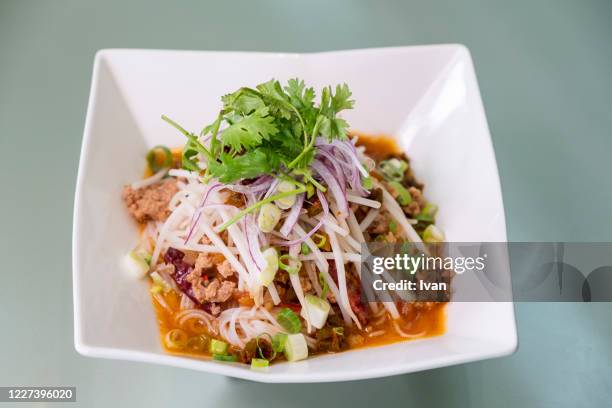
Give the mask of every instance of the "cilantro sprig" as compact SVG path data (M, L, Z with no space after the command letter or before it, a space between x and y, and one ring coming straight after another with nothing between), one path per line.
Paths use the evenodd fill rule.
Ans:
M337 85L334 91L330 85L322 89L319 104L315 103L316 95L313 88L305 86L304 80L290 79L283 88L278 80L272 79L253 88L243 87L221 98L223 106L214 122L204 127L198 136L189 132L168 117L161 115L163 119L182 133L187 139L182 154L182 165L186 170L202 171L198 164L201 157L205 160L204 179L215 178L224 183L230 183L243 179L250 179L266 174L291 181L296 186L294 190L273 195L242 210L218 229L222 231L247 214L267 203L287 196L303 193L313 186L325 192L326 188L313 178L309 166L315 155L315 141L320 135L330 141L337 139L347 139L348 123L337 115L342 111L353 108L352 94L346 84ZM211 139L207 147L202 143L204 139Z
M243 87L221 98L223 106L215 121L203 129L199 137L187 131L166 116L161 117L182 133L188 138L183 153L183 168L194 171L200 170L196 160L200 154L206 161L206 176L215 178L224 183L231 183L241 179L253 178L263 174L289 174L298 175L309 182L314 182L317 187L324 188L311 177L309 166L315 155L315 140L320 135L330 140L347 138L348 123L337 115L342 111L353 108L354 102L351 98L351 92L346 84L336 86L334 91L330 85L322 89L318 105L314 89L305 85L304 81L291 78L283 88L278 80L272 79L253 88ZM199 140L210 137L209 149L205 147Z

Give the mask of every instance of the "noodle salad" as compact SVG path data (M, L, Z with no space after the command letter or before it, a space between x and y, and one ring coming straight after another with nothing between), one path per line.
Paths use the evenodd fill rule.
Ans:
M361 244L372 241L421 243L443 241L444 235L435 225L436 206L423 198L423 187L412 174L408 158L384 138L364 138L348 133L349 124L338 114L355 106L347 84L323 88L319 96L301 80L291 79L284 87L275 79L252 88L244 87L221 98L222 107L215 120L195 135L168 117L161 117L187 139L181 150L156 145L146 156L149 176L124 187L123 198L130 215L143 226L140 243L125 258L126 271L139 278L149 279L164 345L168 351L196 356L209 356L218 361L246 363L260 369L277 360L298 361L313 355L439 334L442 329L441 304L430 302L361 302Z

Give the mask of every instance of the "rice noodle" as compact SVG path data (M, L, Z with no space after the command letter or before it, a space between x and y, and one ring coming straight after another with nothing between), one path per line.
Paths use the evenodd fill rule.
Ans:
M217 331L212 323L215 319L215 317L200 309L194 309L193 308L184 310L176 314L175 319L176 323L182 326L189 320L193 319L197 319L205 323L208 329L210 334L217 334Z
M381 203L377 201L357 196L354 195L349 193L347 196L348 201L351 202L361 205L374 208L377 209L381 207Z
M322 216L318 216L316 217L323 221L323 225L327 228L329 228L335 232L336 233L344 237L348 236L349 235L349 231L339 226L334 220L330 214Z
M355 237L357 241L361 244L365 244L365 238L361 229L353 212L354 211L350 211L348 219L348 225L351 232ZM374 293L372 289L369 285L362 285L368 299L374 299L375 297ZM362 281L362 275L361 260L354 263L360 281ZM368 304L370 308L374 313L378 313L378 307L376 302L369 301Z
M368 229L368 228L371 224L376 218L380 212L380 210L378 209L371 209L363 219L359 225L361 231L364 231Z
M338 287L329 274L329 265L326 259L322 256L321 252L311 238L306 238L304 241L310 249L315 259L314 260L320 272L323 276L329 288L336 299L340 299L340 293ZM344 304L338 303L342 315L345 322L350 322L350 315ZM305 235L304 231L297 223L294 228L294 232L301 236Z
M289 278L295 293L302 308L302 311L306 311L302 316L306 322L307 326L307 332L312 332L312 326L310 322L310 317L308 314L308 310L306 307L303 289L299 277L299 270L295 273L289 273ZM289 255L290 259L289 263L291 268L295 268L297 267L295 259L296 259L300 250L299 246L292 246L289 250Z
M155 243L155 248L151 258L151 265L157 264L158 258L161 252L165 248L164 244L169 235L171 230L174 226L174 224L179 222L184 215L184 211L187 206L187 203L183 202L172 212L161 228Z
M322 293L322 289L320 285L319 280L313 267L312 262L304 262L304 267L306 271L310 281L318 296L321 296Z
M167 313L171 314L175 311L173 310L172 310L164 299L162 295L158 293L154 293L153 296L153 297L155 300Z
M195 306L195 304L186 294L182 293L181 294L180 310L193 309Z
M183 240L176 237L170 237L167 242L173 247L180 250L186 250L195 251L203 253L224 253L221 249L214 245L200 244L191 243L185 244ZM234 247L227 247L233 254L238 254L238 250Z
M276 320L265 308L261 307L245 308L247 307L236 307L238 308L225 309L218 318L219 328L219 333L231 344L238 347L243 348L246 343L253 338L265 333L273 335L283 331L283 330Z
M278 294L276 287L273 282L267 287L273 302L275 306L276 305L280 304L281 300Z
M348 296L344 263L337 238L334 232L330 229L326 227L326 231L329 237L332 249L335 256L335 261L339 292L340 297L336 300L347 309L347 312L350 317L356 324L359 329L361 329L361 324L351 308Z
M374 185L383 191L383 205L389 213L400 225L404 231L408 239L416 245L419 250L427 254L428 252L423 244L421 239L410 223L408 221L403 211L393 196L377 181L373 180Z
M165 175L167 174L168 170L169 169L162 169L153 175L147 178L133 182L131 185L132 189L136 190L142 188L152 185L162 180Z
M415 338L423 336L426 332L424 331L414 334L407 333L402 330L399 326L397 319L393 319L393 325L396 331L401 337L408 338Z

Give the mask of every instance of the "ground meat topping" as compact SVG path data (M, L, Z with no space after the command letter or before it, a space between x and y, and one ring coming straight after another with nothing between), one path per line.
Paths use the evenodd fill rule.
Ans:
M227 278L234 275L236 271L232 266L228 260L224 260L222 263L217 266L217 270L220 275L225 278Z
M206 253L199 253L197 258L195 262L195 270L202 271L205 269L211 268L215 266L215 264L214 260L212 256Z
M199 285L194 285L194 293L197 298L202 298L201 302L213 302L218 303L227 301L231 297L236 286L235 282L229 281L220 281L217 279L213 279L207 286Z
M372 234L383 234L389 231L389 219L387 214L381 211L375 218L372 222L367 231Z
M411 196L412 200L410 204L403 207L404 212L409 216L413 217L420 213L422 209L426 203L421 190L415 187L410 187L408 190Z
M134 189L128 185L123 188L123 198L130 213L134 219L140 223L151 221L165 221L171 213L167 205L178 190L176 179L166 179L161 182L138 189Z
M314 290L311 282L308 276L307 276L300 274L299 276L300 284L304 293L309 293L314 292Z

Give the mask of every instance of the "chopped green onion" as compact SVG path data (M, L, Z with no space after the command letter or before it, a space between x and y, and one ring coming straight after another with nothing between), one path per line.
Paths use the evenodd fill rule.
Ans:
M318 297L308 293L305 297L304 306L305 306L302 310L302 316L308 319L314 328L320 329L324 326L331 308L330 303L326 299L322 299Z
M438 228L433 224L431 224L424 230L423 235L423 241L427 243L436 243L443 242L445 238L444 233Z
M259 279L262 284L267 287L272 283L275 276L278 270L279 265L278 258L278 254L275 248L271 247L262 252L263 257L266 262L266 267L262 269L259 275Z
M289 333L299 333L301 330L301 323L299 317L291 309L287 308L283 308L276 316L278 323Z
M257 221L259 227L262 232L268 233L274 230L274 229L280 220L282 214L279 208L275 204L271 203L267 203L261 207Z
M320 248L324 247L327 242L327 238L326 235L315 233L313 236L313 240L318 248ZM319 241L318 242L314 239L317 239L317 237Z
M427 215L431 217L434 217L436 214L438 210L438 206L434 204L430 203L427 203L423 209L421 210L420 214Z
M399 203L399 204L403 206L408 205L412 202L412 197L408 191L403 185L396 181L391 181L388 183L396 195L396 199Z
M295 361L302 360L308 357L308 349L307 345L306 340L303 334L299 333L289 335L285 344L284 354L288 361Z
M214 352L212 356L214 360L226 362L233 362L237 361L237 360L236 356L232 355L220 354L214 354Z
M362 180L362 185L364 189L369 190L373 188L373 182L371 177L363 177Z
M315 188L313 184L312 183L308 183L307 185L306 183L306 195L309 200L315 193Z
M278 257L278 265L280 269L284 270L290 274L295 274L299 272L302 266L302 262L298 259L294 258L287 254Z
M260 344L260 338L265 337L269 338L270 344L272 345L273 338L272 337L269 333L263 333L259 335L255 338L258 356L263 359L267 359L267 356L265 355L263 350ZM271 361L272 360L276 357L276 352L273 348L273 353L270 357Z
M215 339L212 339L209 345L209 351L211 354L215 354L222 355L227 354L228 345L226 342Z
M408 167L408 162L394 158L393 159L385 160L380 163L380 168L382 172L388 180L395 181L400 181L404 179L404 174Z
M310 248L306 243L302 242L301 245L301 252L303 255L307 255L311 253L311 249Z
M391 220L389 223L389 231L393 233L396 233L397 231L397 222L395 220Z
M156 272L151 272L150 276L154 283L153 287L160 287L163 291L165 293L166 293L172 290L172 287ZM155 293L160 293L158 292L154 292Z
M279 353L284 351L284 348L287 337L287 333L278 333L273 336L272 337L272 347L273 351Z
M251 361L251 368L254 369L260 369L269 367L269 362L267 359L257 358L253 358Z
M135 278L144 278L149 270L149 264L151 255L147 251L136 249L129 252L125 257L123 261L123 264L125 271Z
M173 161L173 157L172 153L168 147L162 145L158 145L149 150L146 156L147 163L151 171L155 173L165 168L171 168ZM164 155L163 165L159 165L157 159L157 152L161 151Z
M335 335L340 336L344 336L344 327L339 326L337 327L333 327L332 330Z
M290 195L288 196L282 197L275 200L276 205L281 209L285 210L292 207L296 200L296 195ZM276 191L279 193L286 193L295 190L295 184L288 180L282 180L278 185Z
M319 276L319 281L322 288L321 298L326 300L327 294L329 291L329 286L323 274L320 271Z

